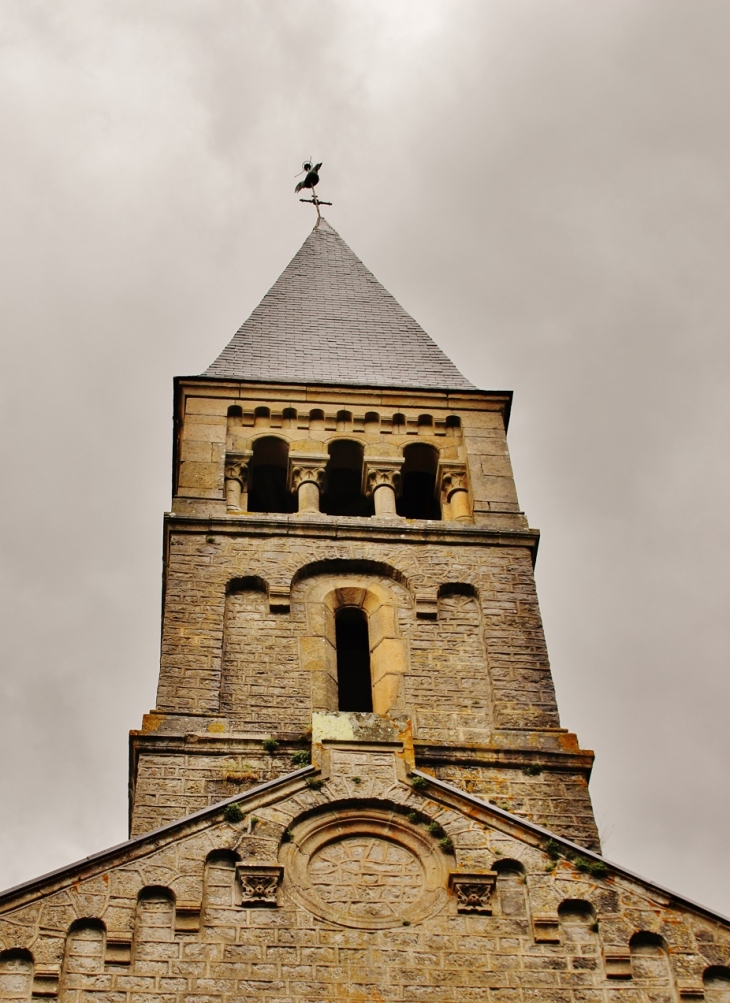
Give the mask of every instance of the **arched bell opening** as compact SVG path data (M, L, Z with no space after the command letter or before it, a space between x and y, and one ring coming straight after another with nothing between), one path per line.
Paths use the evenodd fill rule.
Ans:
M335 440L328 447L329 456L326 478L326 490L321 502L321 510L328 515L357 516L367 516L372 514L372 499L365 498L362 491L363 465L363 448L361 444L350 440Z
M369 713L373 711L372 686L368 621L367 615L361 608L350 606L343 606L335 612L335 629L337 664L338 707L340 711Z
M405 448L402 472L402 492L397 504L397 513L405 518L441 520L440 504L435 491L439 455L437 449L424 443L415 443Z
M273 436L266 436L253 441L253 453L250 465L250 485L248 499L248 510L252 512L273 513L290 513L296 510L296 499L287 489L288 444L283 440Z

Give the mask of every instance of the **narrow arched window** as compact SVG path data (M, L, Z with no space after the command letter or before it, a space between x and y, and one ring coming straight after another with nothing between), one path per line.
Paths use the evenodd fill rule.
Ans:
M248 500L248 508L250 512L288 513L295 510L295 498L287 489L288 446L286 442L273 436L266 436L255 441L253 445L253 454L250 466L250 484Z
M327 466L326 490L321 503L321 510L330 515L367 516L372 514L372 499L365 498L362 491L363 446L359 443L347 440L335 440L329 446L329 461Z
M335 619L338 685L338 707L339 711L362 712L372 712L372 691L369 640L367 617L362 609L355 607L343 607L336 611Z
M438 462L438 450L424 443L416 443L405 448L402 472L403 484L402 493L397 505L397 513L406 518L441 520L440 503L435 493Z

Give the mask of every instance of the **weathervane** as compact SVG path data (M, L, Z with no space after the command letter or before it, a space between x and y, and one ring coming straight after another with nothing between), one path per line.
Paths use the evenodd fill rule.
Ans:
M320 205L332 205L332 202L321 201L314 190L319 181L319 171L322 166L321 161L313 166L311 157L310 160L304 162L300 174L305 172L305 178L296 185L295 193L299 193L303 189L310 189L312 193L312 199L300 198L301 202L309 203L314 205L317 211L318 222L321 220Z

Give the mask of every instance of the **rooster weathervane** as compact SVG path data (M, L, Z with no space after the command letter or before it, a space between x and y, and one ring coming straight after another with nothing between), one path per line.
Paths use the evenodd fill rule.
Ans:
M309 203L314 205L317 211L318 223L321 218L320 205L332 205L332 203L320 200L316 193L315 188L319 181L319 171L322 166L322 162L315 164L312 163L313 157L302 164L302 170L300 174L305 173L304 179L297 184L295 188L295 195L304 189L310 189L312 194L312 199L300 198L301 202Z

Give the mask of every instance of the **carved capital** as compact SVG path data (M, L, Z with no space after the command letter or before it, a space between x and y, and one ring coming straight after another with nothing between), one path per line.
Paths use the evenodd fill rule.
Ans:
M248 474L249 462L252 456L252 451L246 451L244 452L230 452L226 454L225 463L225 479L236 481L240 484L242 489L246 488Z
M241 888L241 904L245 907L277 907L276 895L283 873L283 867L238 863L236 869Z
M466 464L453 461L441 461L439 464L437 482L441 491L445 496L448 502L455 491L468 491Z
M401 471L403 463L403 458L371 458L364 461L363 492L366 497L372 496L380 486L386 486L392 489L396 496L400 494L401 484Z
M320 490L323 489L327 464L329 457L324 455L290 455L289 461L288 484L290 490L296 492L301 485L307 483L315 483Z
M462 873L452 872L449 876L449 887L454 893L457 903L457 908L460 913L478 913L491 915L491 897L498 873L494 871L476 873Z

